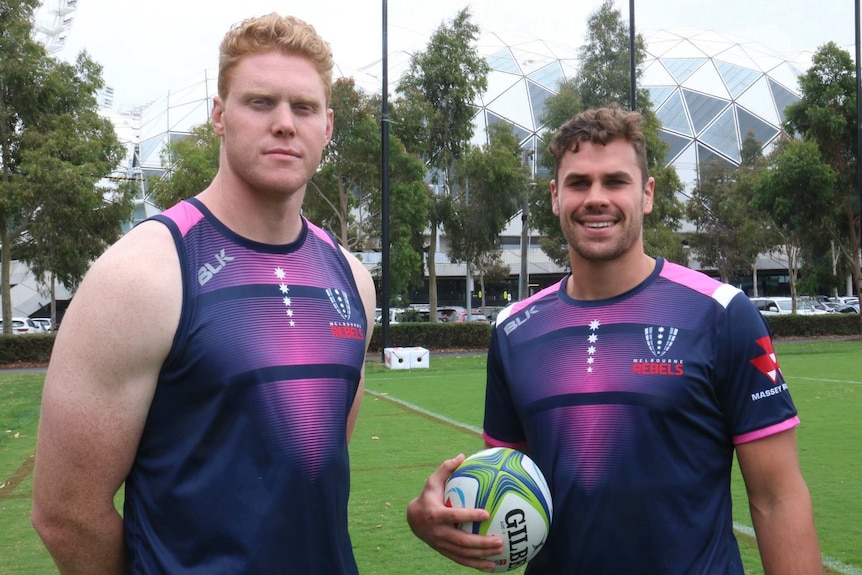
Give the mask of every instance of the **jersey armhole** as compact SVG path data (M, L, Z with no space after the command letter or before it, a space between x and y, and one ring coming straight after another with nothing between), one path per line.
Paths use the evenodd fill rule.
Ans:
M192 279L188 270L188 258L183 241L183 234L178 225L173 219L161 214L157 214L148 219L160 222L167 227L173 239L180 268L182 286L180 318L168 355L165 359L162 370L172 365L181 354L183 343L188 340L187 336L194 311L191 307Z

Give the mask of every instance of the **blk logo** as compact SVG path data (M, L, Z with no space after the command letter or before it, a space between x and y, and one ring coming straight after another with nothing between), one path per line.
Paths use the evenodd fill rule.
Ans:
M504 326L504 331L507 335L528 321L532 316L538 312L537 308L534 305L526 310L523 317L515 317L509 322Z
M235 257L227 256L225 251L223 248L220 253L214 255L215 261L215 265L208 263L199 269L198 279L201 286L205 285L209 281L220 271L226 266L227 262L233 261Z

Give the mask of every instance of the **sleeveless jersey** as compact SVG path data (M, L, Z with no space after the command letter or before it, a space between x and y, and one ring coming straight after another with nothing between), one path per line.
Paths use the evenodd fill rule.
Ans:
M732 526L730 480L734 446L797 426L797 414L777 362L767 324L742 291L694 271L659 259L651 276L638 287L613 299L576 302L565 293L566 279L506 309L498 317L489 350L484 433L491 445L516 447L524 445L549 480L555 513L546 545L526 569L529 575L562 574L743 574L743 569Z
M133 466L126 482L124 514L128 574L357 574L347 524L349 473L346 422L356 393L365 356L367 318L348 262L332 237L303 218L302 236L293 244L276 246L257 243L233 234L194 198L153 217L167 226L174 237L183 274L182 313L172 348L163 366Z

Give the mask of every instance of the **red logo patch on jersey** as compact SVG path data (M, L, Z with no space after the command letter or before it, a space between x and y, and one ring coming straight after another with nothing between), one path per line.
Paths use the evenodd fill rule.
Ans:
M330 329L333 336L337 338L348 339L354 339L361 340L365 339L365 335L360 327L352 325L342 324L330 324Z
M766 353L749 361L759 370L771 380L773 384L777 384L779 370L780 370L772 341L770 337L764 337L755 341Z

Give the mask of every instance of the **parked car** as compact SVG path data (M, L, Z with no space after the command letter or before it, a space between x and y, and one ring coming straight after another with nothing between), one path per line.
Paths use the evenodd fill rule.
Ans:
M390 325L399 323L403 314L404 310L400 308L389 308L389 321ZM376 324L383 324L383 313L382 308L376 308L376 312L375 321Z
M783 315L792 313L792 297L752 297L751 300L758 309L764 315ZM797 298L797 314L802 315L818 315L830 313L822 309L818 309L813 306L811 301Z
M32 319L24 317L12 317L12 333L16 335L34 333L40 333L42 330ZM0 318L0 334L2 332L4 320Z
M448 321L451 322L467 322L486 323L490 323L489 319L484 314L476 313L470 313L468 318L467 310L457 311L450 315Z
M43 318L29 318L44 332L53 332L53 327L50 318Z
M831 297L827 299L827 302L832 303L836 305L859 304L859 298L856 296L838 296L836 297Z
M455 321L455 316L460 313L466 313L466 309L462 307L458 306L447 306L443 307L438 307L437 310L438 321L443 322Z
M860 304L858 303L853 304L852 302L848 304L842 304L835 308L835 313L860 313Z

